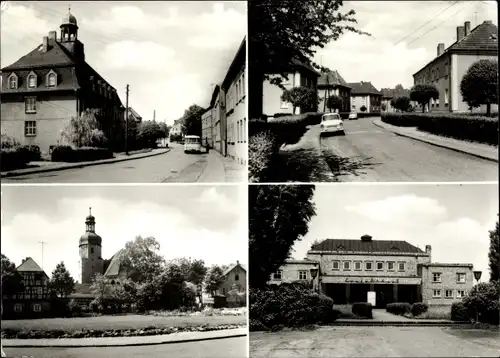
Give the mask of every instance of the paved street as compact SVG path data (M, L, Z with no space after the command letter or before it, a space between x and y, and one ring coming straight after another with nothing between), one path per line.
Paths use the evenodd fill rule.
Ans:
M272 333L256 332L250 334L250 358L267 357L412 357L499 357L500 348L499 331L478 330L474 329L469 330L450 328L426 327L350 327L327 327L314 331L297 331Z
M376 126L372 123L374 118L363 118L356 120L344 121L346 135L326 137L321 140L321 148L326 162L338 181L496 181L498 177L498 163L485 160L443 148L424 143L408 138L402 137Z
M247 349L248 337L238 337L236 338L231 338L171 344L140 346L81 348L5 348L4 350L8 357L16 357L20 358L24 356L38 358L86 358L90 357L97 358L120 357L124 358L131 357L137 358L172 357L201 357L211 358L218 357L239 358L248 357Z
M226 168L223 163L229 160L215 153L207 154L185 154L181 144L172 144L172 149L167 153L160 155L139 159L115 163L91 166L81 168L42 173L6 178L2 178L2 183L151 183L174 182L224 182L234 180L235 175L231 173L231 178L227 178Z

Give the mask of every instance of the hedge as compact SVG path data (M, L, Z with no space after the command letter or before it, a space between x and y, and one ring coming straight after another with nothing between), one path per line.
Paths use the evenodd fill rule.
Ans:
M403 315L411 312L411 307L413 306L409 303L403 302L398 302L394 303L391 303L386 305L386 311L393 314L398 315Z
M359 317L368 318L373 318L372 311L373 307L371 303L365 302L358 302L352 304L352 313L355 315Z
M53 149L51 156L52 161L57 162L74 162L93 161L113 158L114 156L112 151L104 148L86 147L74 149L69 146L58 146Z
M457 139L478 142L498 146L498 118L494 118L485 116L460 113L381 113L382 121L392 125L406 127L416 127L420 130L434 134Z
M1 170L4 171L25 168L30 161L31 155L27 149L23 147L19 147L15 148L2 148L0 156Z
M414 317L418 316L428 311L428 305L424 303L420 302L416 303L414 303L411 307L411 312Z
M470 321L470 317L469 316L467 307L462 303L464 302L454 302L451 307L451 320L456 321Z
M274 329L272 327L295 327L304 326L312 324L329 323L335 321L338 317L338 312L334 311L333 306L333 301L330 297L320 294L312 292L308 286L300 283L284 283L276 287L271 286L264 289L250 289L250 330Z

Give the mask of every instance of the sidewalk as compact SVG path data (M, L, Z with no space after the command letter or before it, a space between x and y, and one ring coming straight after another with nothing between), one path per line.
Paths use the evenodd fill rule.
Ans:
M237 329L203 332L186 332L174 333L166 335L144 336L122 337L88 338L45 339L2 339L2 348L22 347L24 348L33 347L59 347L63 348L86 347L111 347L134 346L157 345L199 341L241 337L248 336L248 328L237 328Z
M71 163L61 162L50 162L44 161L30 163L34 165L38 167L13 170L1 172L1 177L10 177L55 171L78 168L96 165L114 163L144 158L163 154L169 152L171 148L158 148L147 152L142 151L130 152L128 156L124 153L115 153L115 158L93 161Z
M212 183L229 182L246 182L247 180L246 176L247 174L246 166L241 164L230 158L221 155L212 148L207 155L207 164L206 168L198 179L198 182L208 182Z
M498 162L499 153L498 152L498 147L493 146L481 143L469 142L427 133L419 130L415 127L400 127L388 124L379 119L373 120L373 124L379 127L393 132L398 135L416 140L440 147L467 154L487 160Z

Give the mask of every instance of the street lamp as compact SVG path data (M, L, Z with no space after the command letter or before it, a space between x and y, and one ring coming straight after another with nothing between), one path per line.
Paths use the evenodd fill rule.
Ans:
M311 268L310 271L312 279L313 291L317 292L316 291L314 284L314 281L318 274L319 269L317 268Z
M478 285L480 283L480 279L482 274L482 271L473 271L474 277L476 280ZM477 304L475 308L476 312L476 322L478 322L478 313Z

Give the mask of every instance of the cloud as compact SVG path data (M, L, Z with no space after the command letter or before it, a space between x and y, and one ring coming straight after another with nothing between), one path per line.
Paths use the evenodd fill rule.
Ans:
M419 225L424 222L432 222L444 218L447 213L447 209L436 200L431 198L421 197L414 195L403 195L390 197L380 200L368 202L364 202L357 205L347 206L346 210L363 216L376 222L383 223L389 223L392 225Z

